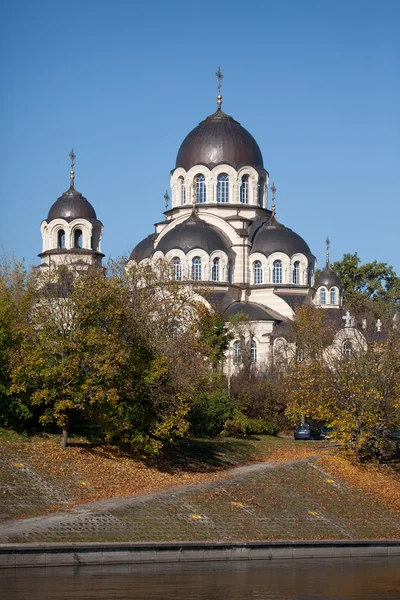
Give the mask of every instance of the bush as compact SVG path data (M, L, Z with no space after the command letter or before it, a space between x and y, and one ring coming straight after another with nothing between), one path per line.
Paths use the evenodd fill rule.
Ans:
M276 435L278 432L278 427L270 421L264 419L250 418L244 414L237 411L232 418L227 420L225 423L223 431L224 435L231 437L258 435Z
M218 389L213 391L206 391L199 394L195 400L190 410L189 415L190 429L193 434L201 436L214 436L219 434L223 430L225 422L233 415L233 409L231 400L223 390Z

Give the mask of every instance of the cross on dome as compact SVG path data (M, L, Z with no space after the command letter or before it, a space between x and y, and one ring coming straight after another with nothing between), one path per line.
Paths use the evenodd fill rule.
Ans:
M74 187L74 179L75 175L74 168L74 164L76 156L74 152L74 149L72 148L69 154L69 157L71 161L70 180L70 186L73 187Z
M218 80L218 91L217 100L218 108L221 108L222 103L221 86L221 82L223 78L223 75L220 69L220 67L218 67L218 71L216 72L216 76Z

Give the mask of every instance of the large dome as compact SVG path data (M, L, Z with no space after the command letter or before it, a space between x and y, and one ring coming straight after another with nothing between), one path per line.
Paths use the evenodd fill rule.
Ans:
M160 240L156 247L156 251L160 251L165 254L171 250L176 249L180 249L185 253L196 248L202 249L209 254L216 250L221 250L230 255L230 244L228 239L225 234L213 226L205 222L196 215L191 215L191 217L182 223L176 226L165 234Z
M211 169L218 164L228 164L237 170L244 166L263 167L263 158L259 147L253 136L233 118L226 114L219 108L215 113L209 116L188 134L179 148L176 161L176 168L181 167L187 171L195 165L204 165Z
M273 215L270 220L261 226L255 234L252 245L251 254L259 252L267 256L275 252L282 252L290 257L297 253L301 253L308 258L312 256L311 250L305 240L292 230L279 223Z
M56 201L49 210L47 221L49 222L57 218L61 218L69 222L76 218L82 218L90 220L97 218L94 208L82 194L76 190L72 184L71 187L60 197Z

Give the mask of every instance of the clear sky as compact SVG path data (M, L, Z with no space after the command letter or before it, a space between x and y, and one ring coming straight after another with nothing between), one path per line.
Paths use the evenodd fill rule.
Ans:
M0 248L37 265L41 244L40 224L54 201L69 187L69 150L76 149L76 187L93 205L104 226L103 253L116 257L131 250L141 239L153 231L153 223L163 219L164 195L180 144L189 131L216 109L216 70L220 64L223 75L223 109L251 132L262 150L265 165L277 187L277 218L305 238L321 265L324 259L326 235L331 238L331 260L339 259L346 252L358 251L363 262L375 259L390 263L400 273L399 229L400 83L400 0L312 0L194 1L74 0L3 0L0 4L1 84L0 137L1 193Z

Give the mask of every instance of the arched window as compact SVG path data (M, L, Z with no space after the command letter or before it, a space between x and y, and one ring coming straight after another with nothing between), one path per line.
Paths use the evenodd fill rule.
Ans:
M280 260L275 260L273 264L273 273L272 280L274 284L281 284L282 282L282 261Z
M82 230L78 229L77 228L74 232L74 247L77 248L82 248L82 239L83 235L82 234Z
M186 204L186 189L184 183L184 179L183 177L179 177L179 188L180 202L182 205Z
M253 264L253 277L254 283L255 285L264 283L263 282L263 270L262 266L261 261L255 261Z
M227 174L220 174L217 179L217 202L222 203L227 203L229 198L229 178Z
M330 293L330 303L331 305L335 305L336 303L336 288L331 288Z
M201 258L199 257L194 257L192 260L192 279L195 280L201 280L202 278L202 271Z
M257 363L257 342L253 339L251 342L251 363L253 364Z
M321 288L320 291L320 303L321 305L325 305L326 303L326 290L323 288Z
M241 345L240 341L235 341L233 345L233 363L237 365L242 363L242 356Z
M196 203L198 204L207 202L206 201L206 193L205 176L201 174L200 174L196 176Z
M175 257L172 262L173 268L173 276L175 280L181 280L182 278L182 266L181 261L179 257Z
M295 284L299 284L300 282L300 265L299 261L295 261L293 265L292 276L292 283Z
M212 267L211 277L212 281L219 281L219 274L220 268L219 270L220 259L218 258L214 258L213 262Z
M342 347L342 353L343 357L349 359L353 352L353 349L352 344L350 340L345 340Z
M63 230L59 230L58 233L58 248L63 249L65 249L65 231Z
M244 175L241 180L240 193L240 203L248 204L248 193L249 181L249 177L248 175Z
M258 203L261 207L263 206L264 192L264 179L262 178L260 178L259 187Z

